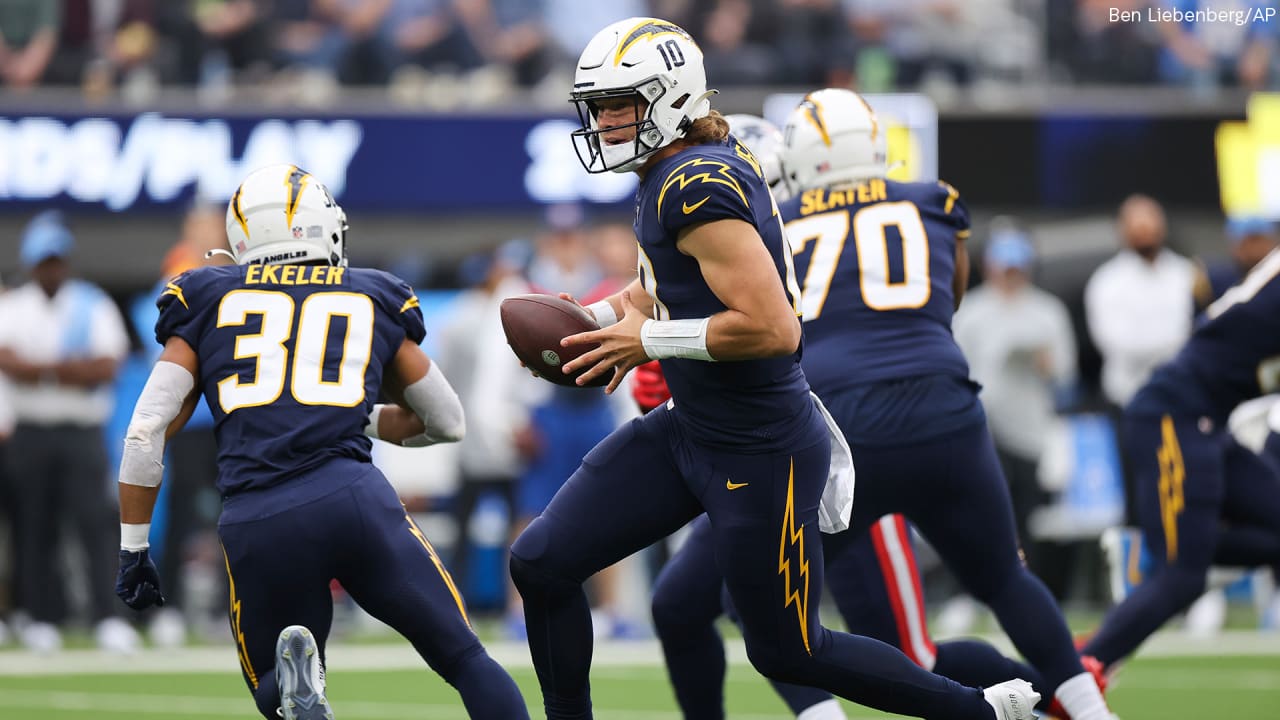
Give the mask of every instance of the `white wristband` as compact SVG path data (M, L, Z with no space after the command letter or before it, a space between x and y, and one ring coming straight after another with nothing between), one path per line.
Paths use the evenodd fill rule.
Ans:
M120 545L123 550L135 552L149 548L149 535L151 524L147 523L134 524L120 523L121 537Z
M384 407L384 404L375 404L375 405L369 416L369 421L364 430L365 435L373 439L380 439L378 432L378 426L380 415Z
M601 300L585 307L591 312L596 320L598 325L602 328L612 325L618 322L618 318L612 304L607 300Z
M646 320L641 327L641 340L647 355L652 359L677 358L692 359L704 361L716 361L707 350L707 336L710 318L674 320Z

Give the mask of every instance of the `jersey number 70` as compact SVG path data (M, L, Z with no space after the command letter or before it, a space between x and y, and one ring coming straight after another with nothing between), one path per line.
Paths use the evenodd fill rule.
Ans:
M295 333L290 390L293 397L299 404L353 407L365 401L365 375L372 352L374 309L372 300L366 295L347 292L318 292L310 295L303 301L295 323L293 297L283 292L240 289L227 293L220 302L217 314L217 328L243 326L251 314L262 317L259 333L236 335L234 347L234 359L254 358L253 382L242 382L241 375L233 374L218 382L218 399L224 414L242 408L266 405L276 401L283 393L287 368L290 360L286 343ZM323 372L332 327L336 317L345 317L347 328L341 343L337 380L324 380Z
M803 252L811 240L814 244L802 288L802 307L804 321L820 318L847 240L852 236L857 254L860 290L863 302L870 308L879 311L920 308L929 301L931 294L929 244L924 224L914 203L901 201L879 203L860 208L851 219L848 210L837 210L796 219L786 224L786 232L795 254ZM900 280L894 282L891 273L886 229L896 225L901 238L903 267Z

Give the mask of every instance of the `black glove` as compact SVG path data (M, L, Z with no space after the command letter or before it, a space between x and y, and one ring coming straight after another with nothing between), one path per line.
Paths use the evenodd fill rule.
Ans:
M163 606L165 601L160 589L159 575L156 566L149 556L148 550L132 551L122 549L119 554L120 563L115 590L116 594L126 605L135 610L144 610L152 605Z

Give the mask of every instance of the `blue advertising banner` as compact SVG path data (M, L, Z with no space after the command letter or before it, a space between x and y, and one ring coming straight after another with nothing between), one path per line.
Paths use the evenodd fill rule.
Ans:
M208 117L144 113L136 116L0 115L0 210L25 211L51 204L88 209L92 206L111 211L177 208L198 197L218 204L227 201L242 177L255 168L274 163L295 163L323 180L347 210L405 212L464 212L519 211L554 202L623 203L631 200L637 179L631 174L588 175L578 162L569 136L578 124L559 117L365 116L311 118L258 116Z

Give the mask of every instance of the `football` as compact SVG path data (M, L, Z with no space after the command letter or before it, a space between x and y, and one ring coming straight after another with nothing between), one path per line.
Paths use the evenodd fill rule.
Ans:
M600 329L589 313L574 303L555 296L543 294L529 294L505 298L500 305L500 317L508 343L518 358L531 370L554 384L577 387L575 380L582 373L566 374L560 368L566 363L593 349L599 345L583 345L566 348L560 345L561 339L569 335ZM606 386L612 377L612 373L604 373L585 386L592 387Z

